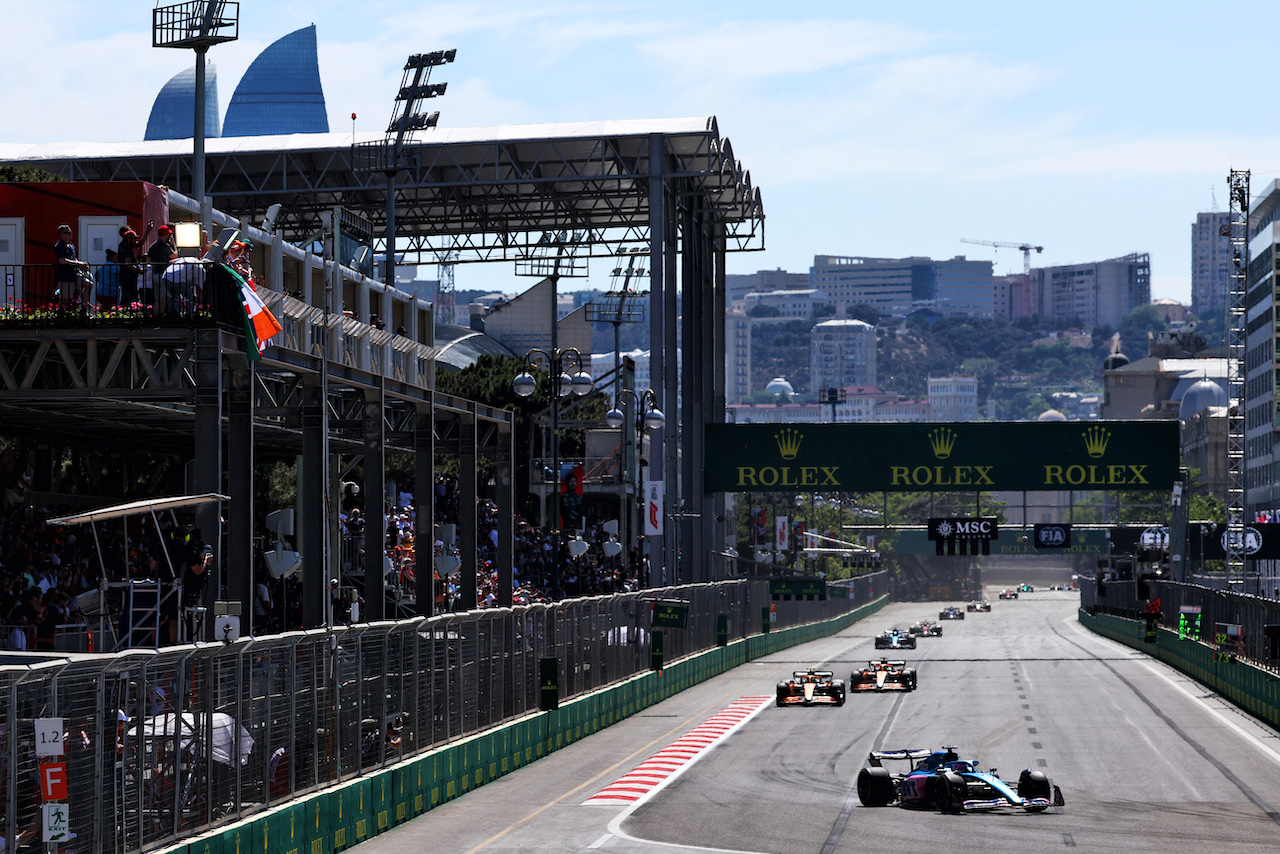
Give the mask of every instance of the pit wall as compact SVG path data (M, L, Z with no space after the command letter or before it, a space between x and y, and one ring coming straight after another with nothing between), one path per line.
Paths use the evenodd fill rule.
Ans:
M1280 675L1242 660L1217 663L1213 646L1204 642L1180 639L1177 632L1163 627L1157 628L1157 643L1144 644L1145 622L1100 613L1091 615L1082 608L1079 612L1079 622L1089 630L1159 659L1224 697L1245 711L1273 727L1280 728Z
M755 659L841 631L882 609L889 599L885 595L837 618L749 637L669 664L660 672L649 672L564 703L558 710L541 712L407 759L400 765L319 791L163 850L163 854L335 854L385 831L660 702L692 686Z

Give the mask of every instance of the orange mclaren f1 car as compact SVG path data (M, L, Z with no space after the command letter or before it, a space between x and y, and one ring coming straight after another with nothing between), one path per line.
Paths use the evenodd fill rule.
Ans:
M867 667L852 674L850 679L851 691L856 692L914 691L917 686L917 678L915 669L906 667L906 661L883 658L878 661L869 661Z

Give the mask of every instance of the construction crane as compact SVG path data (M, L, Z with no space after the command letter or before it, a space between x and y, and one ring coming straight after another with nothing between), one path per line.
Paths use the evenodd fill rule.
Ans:
M1022 243L976 240L970 239L961 239L961 242L988 246L996 248L1013 248L1022 251L1024 255L1024 275L1029 276L1031 265L1030 256L1032 249L1037 253L1042 253L1044 246L1036 246L1026 243Z

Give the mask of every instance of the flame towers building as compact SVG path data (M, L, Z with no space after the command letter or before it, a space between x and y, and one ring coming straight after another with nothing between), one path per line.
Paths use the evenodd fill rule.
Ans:
M206 79L206 137L235 137L329 132L327 113L319 72L316 27L311 25L284 36L263 50L248 68L234 92L221 125L218 120L217 81L212 65L208 67ZM156 98L144 139L178 139L192 137L194 112L194 67L181 72L169 81Z
M144 140L178 139L192 138L194 128L195 92L195 70L194 66L176 74L164 85L154 101L144 136ZM207 62L205 82L205 127L206 137L215 138L220 136L216 66Z
M262 51L247 70L237 86L228 107L223 125L223 136L255 136L300 133L327 133L329 128L318 66L316 29L314 24L284 36Z

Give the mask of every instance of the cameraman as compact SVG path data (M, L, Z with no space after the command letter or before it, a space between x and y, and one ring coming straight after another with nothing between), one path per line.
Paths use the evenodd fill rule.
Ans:
M191 642L201 639L194 636L202 622L189 609L201 606L208 581L209 570L213 561L213 552L211 547L206 544L199 544L191 551L182 575L181 607L186 624L186 641Z

